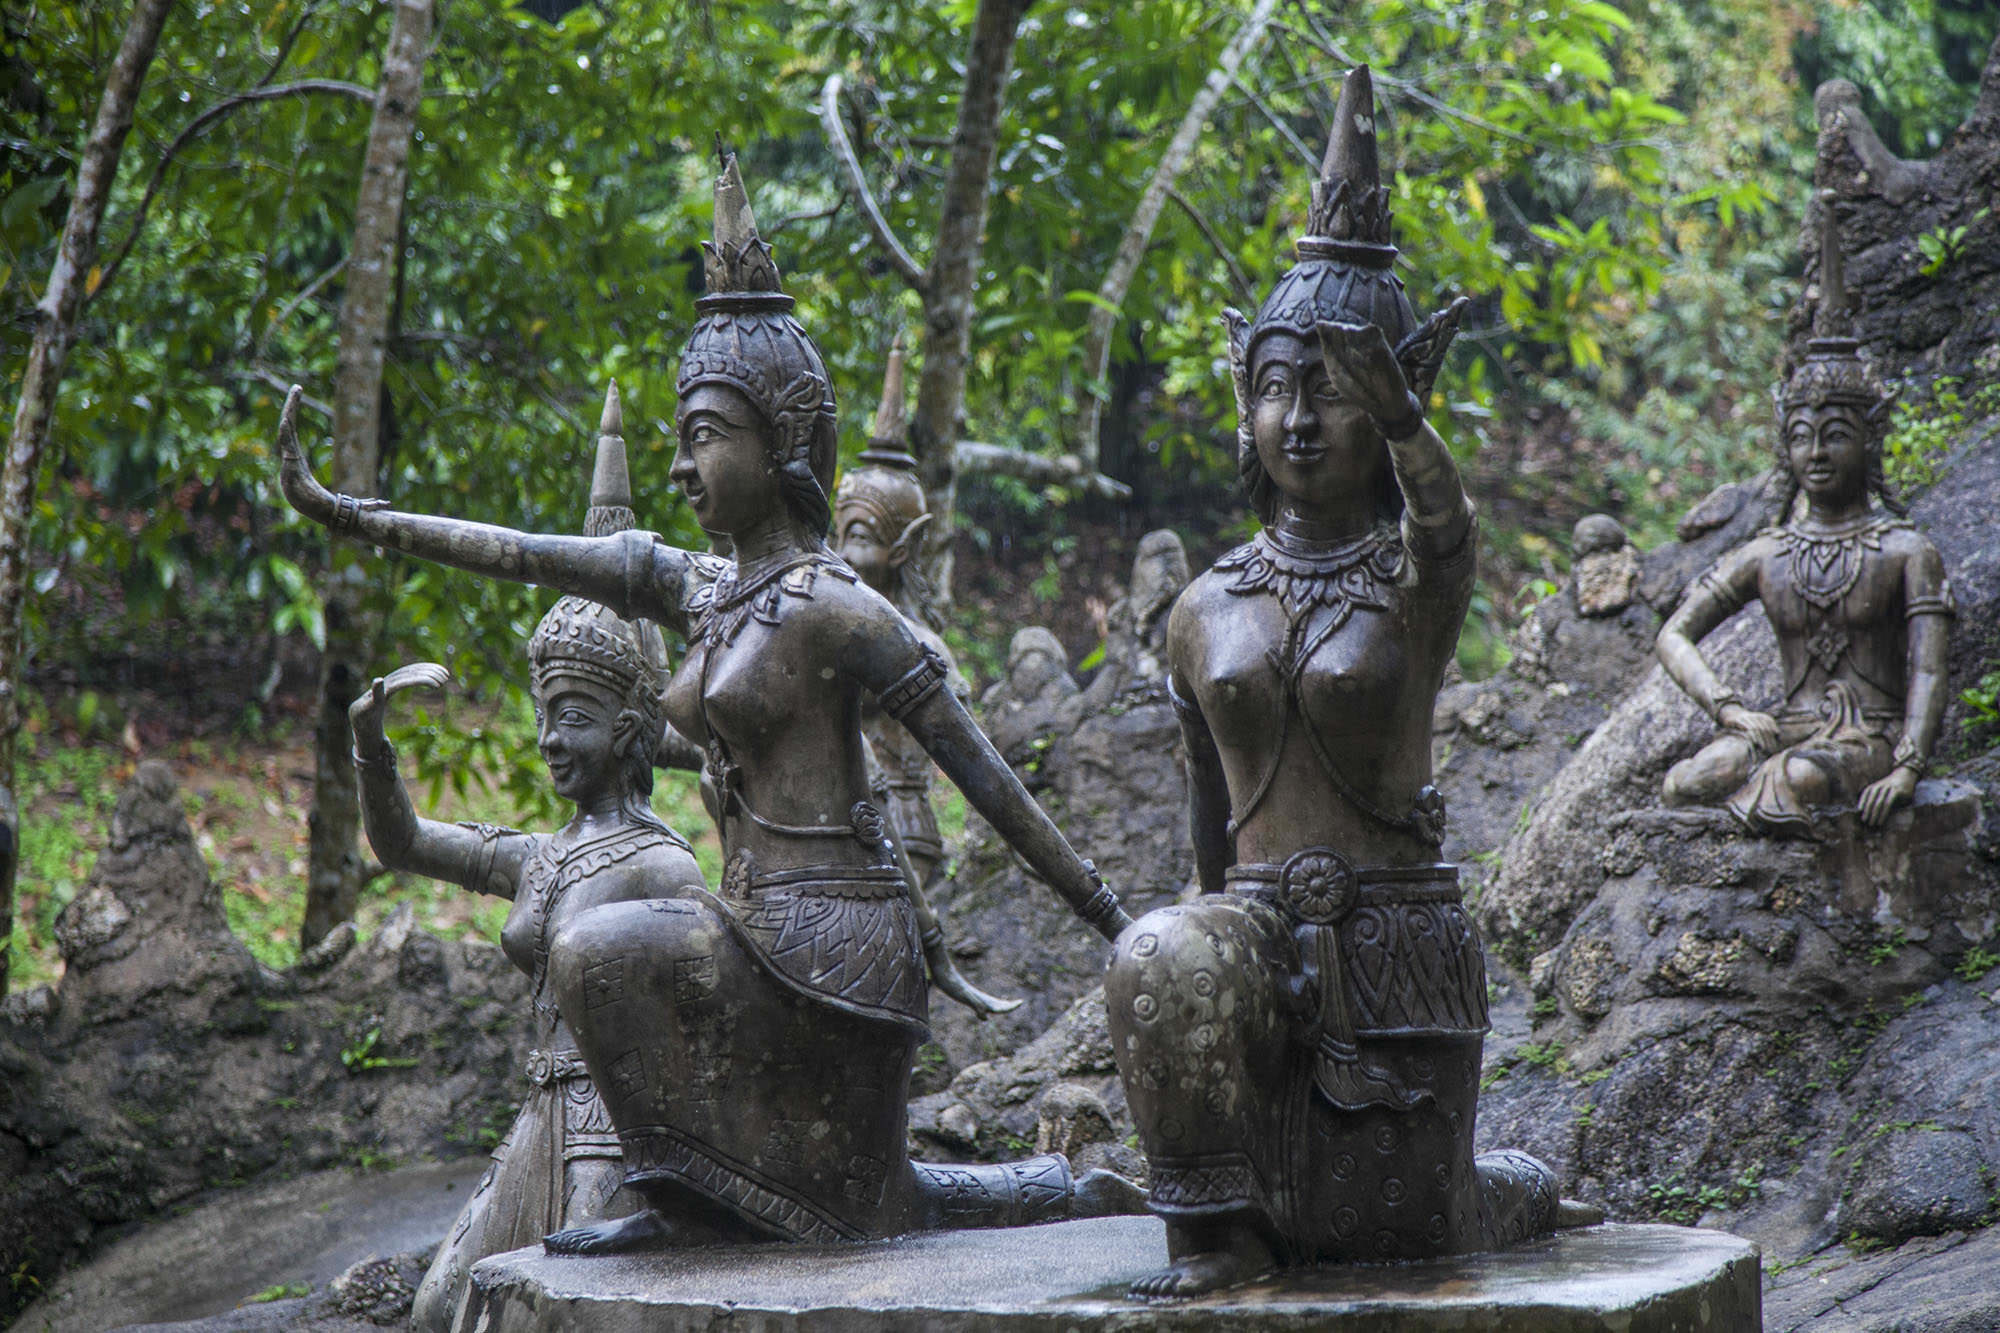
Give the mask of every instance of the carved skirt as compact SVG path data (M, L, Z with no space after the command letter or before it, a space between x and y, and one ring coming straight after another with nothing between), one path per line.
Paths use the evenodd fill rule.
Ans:
M623 1177L618 1144L607 1112L577 1052L551 1053L537 1049L529 1059L529 1092L509 1132L493 1153L490 1167L455 1221L427 1271L416 1298L411 1327L421 1331L447 1329L473 1265L483 1257L534 1244L553 1231L622 1216L631 1210L628 1201L612 1202Z
M1151 912L1121 935L1105 986L1113 1047L1152 1173L1152 1208L1170 1220L1237 1213L1253 1216L1284 1263L1401 1259L1475 1250L1545 1226L1554 1204L1554 1180L1540 1164L1510 1154L1473 1161L1472 1142L1486 1004L1483 956L1448 867L1355 871L1336 853L1311 848L1283 866L1236 866L1229 893Z
M618 1127L627 1181L670 1186L722 1207L773 1238L820 1241L864 1238L903 1229L917 1202L906 1154L907 1091L914 1050L925 1035L923 974L912 910L905 894L887 897L864 871L841 897L829 871L735 901L692 897L613 904L581 913L560 932L550 954L554 989Z

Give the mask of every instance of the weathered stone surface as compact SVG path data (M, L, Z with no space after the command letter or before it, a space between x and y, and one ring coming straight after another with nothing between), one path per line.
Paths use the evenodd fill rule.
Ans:
M230 932L182 809L180 794L165 766L147 763L119 797L109 842L88 883L59 920L68 967L59 987L0 1010L0 1270L18 1279L0 1286L0 1318L10 1314L110 1228L153 1216L217 1187L243 1184L264 1175L455 1156L489 1147L512 1115L527 1049L525 982L495 947L439 941L418 930L405 910L369 940L280 975L262 967Z
M1995 1271L2000 1271L2000 1228L1922 1238L1895 1249L1856 1253L1839 1246L1768 1277L1763 1311L1767 1333L1988 1333L1996 1327L1992 1295Z
M1089 1330L1281 1330L1337 1327L1347 1333L1513 1333L1753 1331L1760 1328L1757 1253L1752 1245L1722 1233L1665 1227L1610 1225L1570 1232L1514 1251L1396 1266L1347 1267L1292 1274L1184 1302L1142 1306L1124 1298L1125 1286L1164 1260L1164 1228L1151 1218L1112 1218L994 1232L943 1232L848 1247L767 1246L625 1258L559 1259L529 1248L485 1260L475 1269L472 1295L455 1324L460 1333L512 1333L569 1328L615 1333L676 1329L756 1328L761 1333L1030 1330L1036 1333L1085 1333Z
M332 1313L388 1325L406 1322L414 1286L405 1287L396 1261L378 1256L430 1250L484 1173L484 1159L472 1157L386 1172L326 1171L221 1195L185 1214L123 1238L58 1281L13 1326L20 1333L210 1319L265 1318L264 1327L294 1327L296 1312L268 1308L295 1301L260 1303L234 1315L235 1306L260 1293L296 1285L325 1288Z

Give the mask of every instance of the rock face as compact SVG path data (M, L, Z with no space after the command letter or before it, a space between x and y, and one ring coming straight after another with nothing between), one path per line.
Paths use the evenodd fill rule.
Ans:
M490 1148L509 1121L527 1045L525 980L490 946L442 942L413 928L406 910L363 945L342 931L284 975L262 968L230 932L184 814L180 791L166 766L147 762L119 796L108 843L86 887L64 911L56 927L68 967L60 986L10 997L0 1012L0 1270L19 1276L0 1290L0 1318L20 1308L42 1282L89 1247L100 1230L151 1216L214 1187L239 1184L266 1172L297 1173L337 1165L370 1166Z
M1820 128L1815 186L1833 193L1847 255L1845 275L1859 335L1868 354L1892 373L1922 377L1953 375L1978 384L2000 372L2000 214L1990 209L2000 185L2000 50L1989 54L1976 107L1935 158L1920 162L1901 161L1889 154L1862 111L1858 89L1841 79L1822 86L1814 99ZM1817 292L1810 286L1791 313L1791 355L1802 356ZM1807 218L1808 282L1817 278L1819 204ZM1921 242L1928 237L1933 251L1928 256Z

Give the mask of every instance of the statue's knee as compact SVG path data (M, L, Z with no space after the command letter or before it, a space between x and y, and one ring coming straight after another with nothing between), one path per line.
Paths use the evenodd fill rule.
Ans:
M1786 782L1802 805L1827 804L1831 796L1831 785L1825 772L1816 763L1794 755L1785 762Z

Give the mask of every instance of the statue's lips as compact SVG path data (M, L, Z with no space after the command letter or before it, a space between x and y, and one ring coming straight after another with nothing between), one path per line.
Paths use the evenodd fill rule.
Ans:
M1325 457L1328 451L1326 446L1302 441L1288 441L1281 449L1282 456L1289 462L1302 465L1316 463Z

